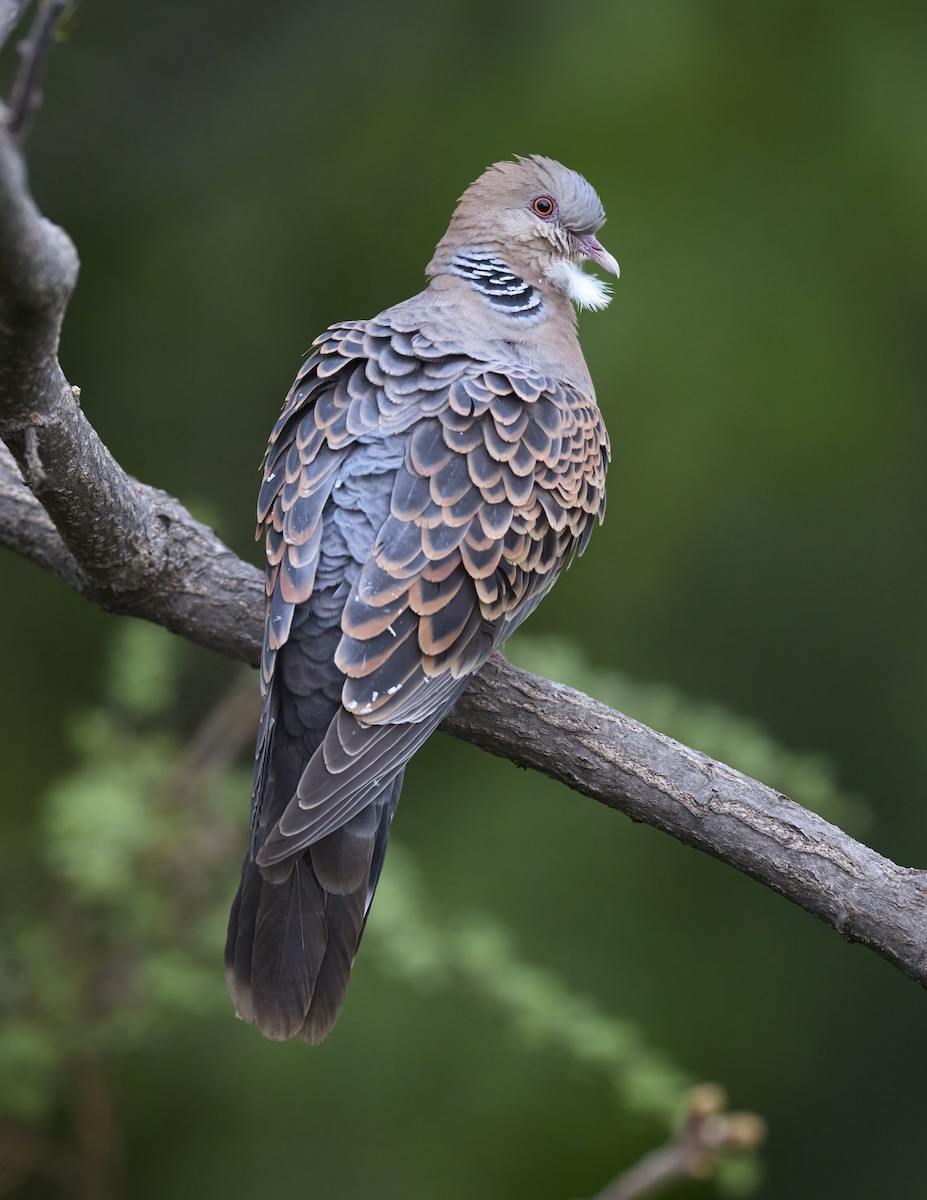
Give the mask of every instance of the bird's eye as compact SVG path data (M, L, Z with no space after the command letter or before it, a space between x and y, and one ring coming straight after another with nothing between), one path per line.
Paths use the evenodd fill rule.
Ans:
M539 216L543 218L548 218L553 214L555 205L553 199L546 195L540 195L534 199L531 206L533 211Z

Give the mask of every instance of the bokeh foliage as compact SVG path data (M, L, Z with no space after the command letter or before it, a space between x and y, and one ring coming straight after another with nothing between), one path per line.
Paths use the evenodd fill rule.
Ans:
M819 792L868 797L867 841L904 863L923 864L927 840L921 764L925 710L925 368L927 11L906 2L611 0L350 4L189 0L142 7L87 0L67 45L56 48L29 148L33 186L45 210L73 234L84 261L61 352L87 412L128 470L209 509L222 536L248 554L258 467L267 432L305 346L331 320L368 314L416 289L454 197L490 160L517 152L548 152L583 170L600 190L611 218L602 235L624 270L612 308L583 320L583 340L616 448L606 524L532 622L530 637L566 639L568 661L633 714L686 739L674 696L710 702L746 720L717 752L766 756L770 784L788 760L756 743L757 725L800 755ZM523 960L639 1028L694 1078L717 1078L771 1124L764 1197L921 1200L927 1113L924 996L887 966L731 871L538 778L438 737L411 768L396 828L441 910L500 922ZM466 986L422 994L380 968L373 939L361 957L337 1035L317 1052L266 1045L231 1020L223 1003L125 1044L112 1063L130 1195L256 1196L273 1188L328 1197L560 1197L589 1194L660 1137L654 1119L616 1113L610 1084L557 1052L531 1053ZM4 717L0 731L5 912L42 905L50 844L40 797L88 757L67 731L105 689L106 646L117 626L55 582L9 556L0 564ZM197 652L164 734L184 747L232 669ZM221 927L201 950L212 994L221 997ZM36 970L54 978L56 947L28 938ZM82 1020L63 993L53 1015L80 1036ZM150 813L112 831L137 847ZM118 775L101 771L97 824ZM213 866L235 877L238 843ZM227 802L244 822L245 781ZM823 754L834 774L808 767L804 753ZM52 1060L28 1091L41 1098Z
M36 819L42 847L32 888L4 895L0 943L0 1161L0 1195L22 1179L47 1176L61 1149L77 1141L76 1175L95 1169L98 1178L63 1190L87 1198L117 1187L122 1171L118 1113L109 1089L115 1063L193 1019L219 1016L224 1005L221 978L213 960L222 934L233 876L228 866L246 835L239 802L250 781L235 763L254 730L253 692L236 685L185 745L171 719L181 690L181 646L162 628L126 620L112 642L104 699L73 722L70 735L75 765L39 798ZM442 989L464 988L490 1010L528 1053L552 1053L563 1065L601 1075L613 1090L617 1116L648 1118L669 1137L685 1112L694 1080L664 1053L650 1046L642 1024L608 1014L555 973L524 961L510 932L474 904L461 914L440 913L409 850L394 845L377 901L369 954L383 971L435 1000ZM622 681L589 667L563 640L521 647L535 665L561 667L603 698L622 691ZM716 708L698 708L675 696L676 719L720 744L741 742L748 757L752 741L739 737L744 723ZM796 799L809 805L828 777L825 769L777 747L756 728L752 742L791 771ZM723 1195L751 1192L759 1181L756 1163L743 1157L721 1158L716 1181ZM94 1079L93 1106L105 1099L109 1124L88 1167L80 1134L91 1104L85 1080ZM25 1138L37 1153L9 1169ZM844 801L832 788L825 798L838 809Z

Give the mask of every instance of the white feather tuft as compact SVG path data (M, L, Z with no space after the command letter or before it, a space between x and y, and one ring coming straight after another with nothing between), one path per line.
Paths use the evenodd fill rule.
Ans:
M608 306L612 297L611 288L597 277L586 274L579 264L562 259L547 269L545 273L554 285L566 293L570 300L581 310L599 311Z

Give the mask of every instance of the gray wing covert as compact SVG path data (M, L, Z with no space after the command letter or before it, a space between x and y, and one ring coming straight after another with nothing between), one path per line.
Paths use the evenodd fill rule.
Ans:
M389 512L346 599L335 663L344 676L341 706L299 781L295 795L265 840L256 860L269 879L294 856L355 817L401 768L441 721L494 648L531 612L575 551L581 552L604 509L604 482L609 452L607 435L594 397L526 368L476 362L454 346L436 347L418 331L380 320L332 328L301 371L271 438L260 511L267 524L269 618L265 646L264 686L273 673L273 658L289 632L293 606L311 594L326 501L350 445L402 434L406 448L392 487Z

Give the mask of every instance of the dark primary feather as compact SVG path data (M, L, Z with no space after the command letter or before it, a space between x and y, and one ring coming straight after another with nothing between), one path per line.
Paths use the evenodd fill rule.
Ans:
M536 605L603 512L608 440L596 402L570 385L526 368L473 359L448 346L441 353L418 328L394 327L388 316L336 326L323 335L297 377L270 439L258 508L267 544L267 616L262 664L263 704L252 805L252 838L229 927L226 973L238 1013L273 1038L322 1039L336 1020L380 872L405 765L460 696L474 672Z

